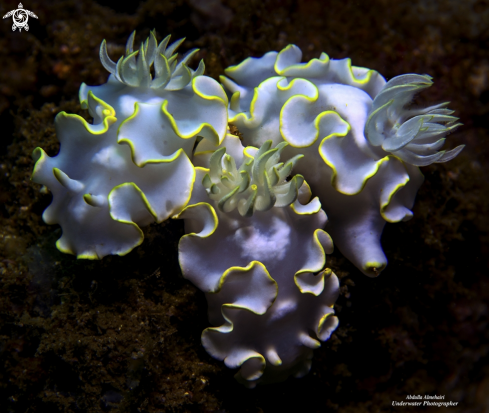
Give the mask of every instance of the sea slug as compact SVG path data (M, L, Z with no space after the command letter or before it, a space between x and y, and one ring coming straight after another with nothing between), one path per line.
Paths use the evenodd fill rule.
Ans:
M290 45L279 52L269 52L260 58L248 58L241 63L225 70L226 76L221 76L221 81L230 96L229 122L238 129L246 146L258 146L270 138L275 145L285 141L289 144L283 155L290 157L301 153L305 157L296 165L296 171L304 176L321 203L329 218L327 229L340 251L368 276L376 276L386 267L387 260L380 244L381 235L386 222L395 222L410 219L416 193L424 178L418 167L435 162L446 162L462 151L463 145L447 152L439 150L445 142L445 136L460 125L444 103L425 108L414 107L410 104L414 95L432 84L431 78L426 75L409 74L396 77L387 82L378 72L364 68L351 66L350 59L332 60L324 53L306 63L301 63L302 52L296 45Z
M117 63L112 62L107 55L106 42L102 42L100 53L101 62L111 74L106 84L92 87L82 84L79 93L81 104L93 118L92 125L79 116L60 112L55 119L56 131L61 147L58 156L50 157L39 147L33 153L36 162L32 176L33 181L47 186L53 194L53 201L43 214L44 221L49 224L59 224L63 232L56 245L60 251L75 255L79 258L98 259L109 254L125 255L144 240L140 227L155 222L161 222L180 212L190 198L196 173L191 162L193 146L198 136L219 144L224 137L227 125L227 99L221 87L215 80L203 75L205 65L201 62L196 72L185 65L197 50L188 51L178 62L176 51L182 39L168 46L169 35L158 46L154 32L137 50L133 50L134 32L128 39L125 57L121 57Z

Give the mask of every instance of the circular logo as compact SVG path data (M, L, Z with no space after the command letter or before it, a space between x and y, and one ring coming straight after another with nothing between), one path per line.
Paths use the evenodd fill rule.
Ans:
M7 18L11 16L13 20L12 31L15 31L18 27L19 31L23 30L28 31L29 30L28 21L29 16L37 19L38 17L32 12L28 10L24 9L22 3L19 2L18 9L10 11L10 12L3 16L3 19Z
M15 10L12 16L14 24L19 28L23 28L27 25L28 19L28 15L25 9L18 9L16 10Z

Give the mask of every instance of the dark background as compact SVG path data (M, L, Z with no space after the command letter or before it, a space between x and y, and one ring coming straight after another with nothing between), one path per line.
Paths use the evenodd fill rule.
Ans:
M290 411L391 412L402 408L392 406L392 400L405 400L408 394L437 394L458 403L453 412L476 413L489 412L488 320L489 202L488 162L489 68L489 2L484 0L422 1L281 1L195 0L123 2L61 1L46 2L27 0L23 4L40 18L29 18L30 32L11 32L12 18L0 21L0 412L187 412L267 412ZM466 143L464 151L455 160L422 168L426 180L417 197L412 221L387 225L382 241L390 265L376 280L365 277L336 251L327 263L341 279L342 294L335 307L341 324L331 339L316 350L311 371L306 377L248 390L233 380L234 372L209 356L200 345L200 333L207 325L205 296L182 277L177 263L177 241L183 233L182 223L173 221L145 228L146 241L126 257L107 257L100 261L84 261L58 252L53 244L60 235L60 227L44 225L40 216L52 198L29 180L33 165L31 150L40 145L52 157L59 149L53 126L54 115L63 110L87 116L79 107L77 94L81 81L94 86L105 82L108 75L98 60L98 45L106 38L112 59L122 55L127 37L136 28L136 45L155 27L159 40L171 33L173 39L187 37L180 49L201 48L196 60L205 59L206 74L217 79L225 67L293 43L302 48L305 61L325 52L334 59L350 57L354 65L375 69L388 78L405 73L431 74L435 83L420 99L432 102L450 101L464 125L448 138L447 148ZM0 15L17 8L17 1L2 0ZM436 408L422 408L422 412L441 411Z

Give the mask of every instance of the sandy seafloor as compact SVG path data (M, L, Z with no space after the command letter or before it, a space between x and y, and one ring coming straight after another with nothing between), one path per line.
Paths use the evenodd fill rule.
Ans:
M265 1L209 0L146 1L125 6L113 0L110 9L89 1L26 1L23 6L37 14L38 20L29 18L30 32L11 32L11 19L2 20L0 27L0 164L0 412L330 412L450 411L468 413L489 412L488 274L489 188L489 4L488 0L418 1ZM177 243L184 230L180 220L145 228L145 243L126 256L87 262L58 252L54 245L61 228L44 224L40 216L52 198L29 179L33 165L31 150L40 145L52 156L59 150L52 119L62 110L87 116L79 107L77 92L82 81L94 86L105 82L108 75L98 60L98 47L105 37L112 58L122 55L128 34L136 28L139 42L155 27L159 40L168 35L187 38L180 50L199 47L208 75L217 79L225 67L292 43L302 48L306 61L325 51L332 58L350 57L354 65L375 69L388 78L405 73L427 73L434 77L434 86L424 93L425 101L449 101L464 124L446 141L448 149L465 142L466 148L455 160L422 168L426 180L418 194L412 221L387 225L382 240L390 265L377 279L366 278L336 250L327 263L341 279L341 295L335 307L341 324L331 339L315 352L312 369L306 377L248 390L233 380L234 372L209 356L200 345L200 333L207 325L205 296L181 276L177 258ZM448 409L393 407L391 402L412 395L442 395L459 405ZM17 8L17 0L2 0L0 15Z

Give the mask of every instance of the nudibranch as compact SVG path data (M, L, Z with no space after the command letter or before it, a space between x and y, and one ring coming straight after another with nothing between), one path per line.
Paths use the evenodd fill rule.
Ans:
M47 224L60 224L63 236L57 241L58 249L81 258L97 259L109 254L124 255L142 242L143 234L140 228L153 222L161 222L180 212L189 200L195 180L195 171L191 160L192 152L197 136L218 145L224 138L227 126L227 97L218 82L204 75L204 65L202 60L195 72L186 65L198 49L190 50L179 60L175 51L184 40L179 40L168 46L169 36L158 45L154 31L138 50L133 50L135 32L128 39L125 55L115 63L108 57L105 39L101 44L100 57L103 66L111 73L107 83L100 86L81 85L79 95L82 107L87 109L94 122L90 124L81 117L61 112L55 118L56 132L61 145L59 155L50 158L40 147L32 153L36 161L31 180L49 187L54 199L42 216Z
M339 323L332 307L339 293L339 279L326 267L326 255L333 251L332 239L323 229L328 219L317 197L311 200L310 188L300 175L287 179L300 156L281 163L280 158L287 144L281 143L272 149L272 141L265 141L259 149L252 147L244 148L237 136L227 135L223 143L217 146L209 141L201 141L197 147L193 162L202 166L196 167L196 182L189 204L177 217L185 220L185 235L179 243L179 258L183 275L207 294L209 320L214 327L207 328L202 335L202 342L207 352L231 368L241 367L235 378L250 388L257 384L281 381L291 375L299 377L309 372L313 350L330 337Z
M275 145L285 142L289 144L283 153L287 158L301 153L305 157L297 163L296 171L305 177L329 217L327 228L339 250L366 275L377 276L388 263L380 243L381 235L386 222L396 222L410 219L416 194L424 178L418 167L436 162L446 162L462 151L463 145L449 151L437 151L443 146L446 136L460 125L444 103L424 108L411 105L413 96L433 84L429 76L412 74L395 77L388 82L376 71L351 65L350 59L335 60L322 53L319 58L301 64L302 52L296 45L290 45L279 52L270 52L259 58L248 58L241 63L225 70L226 76L221 76L221 81L230 96L229 123L237 127L245 145L258 147L270 138Z
M82 108L87 109L94 122L88 123L82 117L61 112L55 119L57 135L61 145L59 154L50 158L40 147L34 150L35 165L31 180L49 187L54 199L42 216L47 224L59 224L63 231L56 247L79 258L97 259L109 254L125 255L143 241L142 226L172 218L184 219L186 233L179 242L179 260L183 275L206 294L210 327L204 330L201 341L208 353L232 368L239 368L236 378L249 387L305 375L310 369L313 350L329 338L339 323L333 308L339 293L339 280L326 265L326 255L333 252L333 242L365 274L376 277L388 262L379 242L385 223L410 219L414 198L424 178L418 167L455 158L464 146L442 151L446 136L460 125L446 103L420 108L411 104L414 95L433 84L430 76L411 74L396 77L387 82L377 71L351 66L350 59L332 60L326 54L301 64L302 51L292 44L279 52L270 52L259 58L250 58L227 70L219 83L205 75L202 60L195 71L186 66L195 49L178 58L176 51L183 39L169 45L169 35L159 45L153 33L134 51L134 32L127 41L126 54L115 63L108 57L106 41L101 43L100 60L110 74L107 84L96 86L81 85L79 95ZM228 124L236 126L242 139L228 133Z

